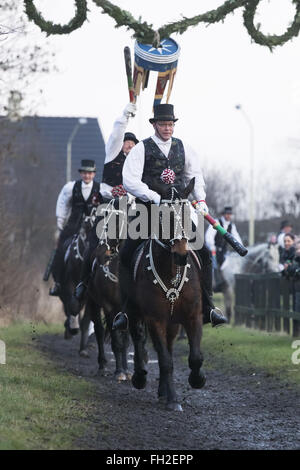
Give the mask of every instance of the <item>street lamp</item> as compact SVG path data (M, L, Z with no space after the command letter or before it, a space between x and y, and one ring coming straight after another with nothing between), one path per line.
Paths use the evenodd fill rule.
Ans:
M250 191L249 214L249 246L254 245L255 241L255 226L254 203L254 130L253 125L249 117L244 110L241 105L242 104L238 104L234 107L241 112L247 123L249 127L250 135Z
M88 119L84 118L79 118L75 125L69 138L67 144L67 152L66 173L66 182L72 181L71 180L71 172L72 152L72 142L80 126L86 124Z

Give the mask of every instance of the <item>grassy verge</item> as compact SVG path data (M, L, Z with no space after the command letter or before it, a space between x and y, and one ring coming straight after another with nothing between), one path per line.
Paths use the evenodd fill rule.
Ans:
M55 367L34 345L34 333L30 324L17 324L9 327L0 329L0 339L6 343L6 365L0 365L0 450L7 449L72 449L72 443L84 430L87 425L86 417L90 414L93 401L92 397L93 385L86 381L75 377L65 371L60 372ZM38 334L48 333L53 334L62 333L62 327L39 325Z
M300 364L293 364L292 359L292 354L296 351L292 347L295 338L238 327L234 327L228 326L217 329L212 329L210 325L206 325L203 332L202 349L205 355L212 355L217 361L210 364L205 363L206 368L217 366L218 357L222 362L222 364L226 363L248 368L253 369L253 373L259 370L263 370L270 374L274 375L280 380L287 380L292 383L300 384ZM300 359L300 354L297 355Z

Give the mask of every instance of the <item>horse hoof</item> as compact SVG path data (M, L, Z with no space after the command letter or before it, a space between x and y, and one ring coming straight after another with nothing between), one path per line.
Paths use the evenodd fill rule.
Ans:
M170 402L172 403L167 403L166 406L166 410L171 411L177 411L181 412L183 411L182 406L178 403Z
M122 372L115 372L114 376L118 383L119 382L126 381L127 379L126 375L125 373L121 371Z
M128 381L132 380L132 373L127 371L125 371L126 378Z
M80 357L85 358L90 358L89 354L88 354L87 350L84 349L79 352Z
M65 340L69 340L72 339L73 336L70 332L68 328L66 328L64 332L64 338Z
M190 374L189 379L189 383L192 388L198 389L202 388L205 384L206 382L206 378L205 374L201 371L200 370L199 375L196 375Z
M132 385L137 389L143 389L146 387L147 377L146 379L147 372L145 371L143 371L139 373L134 373L131 380L132 380Z
M72 336L74 336L78 334L79 333L79 329L75 328L71 329L70 327L69 331Z

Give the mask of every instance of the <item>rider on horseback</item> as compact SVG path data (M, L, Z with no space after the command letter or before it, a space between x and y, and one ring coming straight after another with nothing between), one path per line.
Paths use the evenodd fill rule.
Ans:
M195 176L195 186L192 195L197 202L195 206L196 210L208 212L205 197L204 182L198 156L190 147L178 139L172 138L174 130L174 124L177 120L174 116L173 105L167 104L161 104L154 107L154 117L150 121L154 128L155 134L150 138L144 140L134 147L127 158L123 168L123 184L125 189L137 198L137 202L145 204L150 212L152 203L159 205L162 197L153 189L163 182L172 186L172 178L179 187L183 186L185 181L190 180ZM210 252L205 245L196 252L201 260L203 274L204 322L211 322L213 326L228 322L221 312L217 312L212 301L212 264ZM136 248L144 241L140 238L136 239L127 238L121 251L120 276L120 286L124 311L129 300L129 293L132 283L132 269L131 262ZM125 312L120 312L114 322L113 328L125 328L127 324L127 316Z
M130 102L124 110L123 115L115 121L112 132L106 145L106 156L104 166L102 181L100 186L101 202L108 202L113 198L127 195L122 183L122 171L125 160L129 152L138 142L136 136L130 132L125 132L130 117L134 117L136 112L136 105ZM75 290L74 297L74 307L77 311L84 297L91 274L92 268L91 260L93 251L95 250L99 242L96 232L96 228L98 220L96 220L95 224L88 236L88 243L84 255L80 281Z
M60 233L55 256L53 263L52 273L55 283L54 287L50 289L49 295L58 296L61 294L61 284L63 276L64 266L64 246L65 242L79 231L83 216L88 216L93 208L99 201L99 194L100 186L98 182L94 181L96 170L95 162L92 160L82 160L79 172L82 179L75 181L71 181L64 185L58 197L56 209L57 226Z

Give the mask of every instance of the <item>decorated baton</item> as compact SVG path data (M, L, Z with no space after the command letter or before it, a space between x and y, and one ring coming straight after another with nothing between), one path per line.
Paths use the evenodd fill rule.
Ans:
M127 77L129 94L130 100L131 103L135 103L135 96L133 84L132 74L132 70L131 57L130 49L127 45L124 49L124 56L126 69L126 73Z
M203 211L201 211L201 213L204 217L223 237L232 247L240 256L245 256L248 252L248 250L240 243L233 237L231 233L227 232L227 230L223 227L211 216Z

